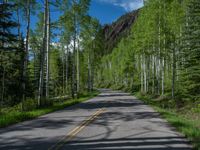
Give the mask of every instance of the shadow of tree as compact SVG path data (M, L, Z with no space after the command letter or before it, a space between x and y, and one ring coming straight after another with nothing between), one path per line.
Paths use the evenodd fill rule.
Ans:
M185 144L189 144L188 142L184 140L184 137L179 136L177 137L161 137L133 138L129 138L109 139L90 140L76 141L72 141L68 143L67 144L67 149L76 150L98 150L102 149L107 150L190 150L190 149L179 145Z

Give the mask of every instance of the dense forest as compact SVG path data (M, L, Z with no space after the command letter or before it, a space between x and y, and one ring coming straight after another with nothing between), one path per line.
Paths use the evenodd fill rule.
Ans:
M144 7L139 11L139 15L136 20L131 29L131 33L124 37L122 39L112 51L111 53L102 57L101 62L97 71L96 83L102 87L111 87L117 89L122 89L133 92L140 92L145 95L146 94L165 99L174 99L178 106L186 102L191 101L196 103L200 101L200 0L149 0L145 2Z
M55 98L64 97L78 98L82 93L91 91L95 88L103 87L127 90L131 92L138 92L164 98L173 99L180 105L186 101L198 102L200 99L200 0L148 0L144 1L144 7L134 12L120 18L119 22L123 23L123 20L128 20L130 23L122 28L130 28L125 33L115 35L114 39L108 39L107 34L116 27L116 31L121 26L116 23L111 27L101 25L98 20L90 16L88 12L90 4L90 0L53 0L55 1L44 0L43 3L39 3L35 0L29 0L25 1L17 0L3 0L0 4L0 11L1 18L0 23L1 29L0 58L0 72L1 86L0 108L11 106L20 105L22 110L26 110L25 104L28 101L38 107L50 105ZM36 16L38 21L35 28L31 28L31 17ZM60 15L57 20L53 19L51 13L55 11L59 11Z
M0 63L1 93L1 108L4 107L20 104L22 110L26 110L25 106L26 102L30 103L34 103L35 108L52 104L52 99L63 96L63 97L70 96L68 97L78 98L80 94L86 91L92 91L93 87L93 76L96 64L99 57L99 53L102 46L101 41L101 27L98 20L88 15L88 11L90 3L90 0L75 0L69 1L65 0L59 1L52 1L46 0L42 3L39 3L35 0L29 0L25 1L17 0L5 0L0 3L1 18L0 22L1 30L1 48L0 55L1 59ZM38 21L35 28L31 28L31 17L36 16ZM60 15L57 20L51 18L51 13L56 11L60 13Z

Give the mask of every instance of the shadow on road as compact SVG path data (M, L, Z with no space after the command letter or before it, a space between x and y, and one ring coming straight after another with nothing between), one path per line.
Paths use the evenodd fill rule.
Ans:
M72 150L101 150L99 149L106 150L190 150L190 149L182 147L183 146L177 146L180 144L188 144L188 142L184 141L184 137L178 136L180 137L161 137L135 138L130 138L110 139L105 139L95 140L77 141L73 141L68 143L67 149ZM169 145L174 145L175 143L176 147L173 147Z

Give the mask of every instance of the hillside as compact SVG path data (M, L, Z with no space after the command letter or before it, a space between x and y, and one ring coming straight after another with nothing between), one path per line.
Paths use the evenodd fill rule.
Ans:
M122 37L127 36L130 31L131 27L136 20L138 16L140 10L135 10L122 16L116 21L113 23L109 25L105 25L104 29L103 30L105 38L106 44L105 42L105 46L108 51L108 52L112 51L112 50L117 44L121 39Z

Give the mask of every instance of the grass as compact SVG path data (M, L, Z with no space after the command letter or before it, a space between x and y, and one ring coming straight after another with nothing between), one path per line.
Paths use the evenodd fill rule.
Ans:
M0 115L0 128L6 127L13 124L21 122L28 120L33 119L45 114L59 110L63 109L70 106L83 102L89 99L98 95L100 93L96 91L89 94L85 94L79 96L81 97L77 99L70 99L66 100L63 102L62 103L58 102L55 103L51 106L44 108L40 108L29 111L22 112L18 110L14 109L11 109L11 111L4 113Z
M149 96L145 96L138 93L137 92L136 96L147 104L151 105L156 111L160 113L163 118L164 118L173 126L180 132L183 134L190 140L194 147L194 150L200 150L200 120L198 119L200 116L200 107L198 106L194 106L194 105L182 107L181 109L177 109L176 107L169 107L167 108L162 106L162 101L158 101L155 99L153 99Z

